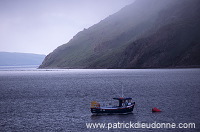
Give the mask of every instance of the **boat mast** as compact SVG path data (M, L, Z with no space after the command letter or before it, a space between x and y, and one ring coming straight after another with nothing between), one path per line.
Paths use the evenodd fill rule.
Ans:
M123 84L122 87L122 97L124 97L123 88Z

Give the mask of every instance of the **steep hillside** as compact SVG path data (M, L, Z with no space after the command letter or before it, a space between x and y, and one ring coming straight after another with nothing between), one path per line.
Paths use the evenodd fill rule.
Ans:
M34 54L28 53L21 53L5 52L0 52L0 66L16 66L31 65L40 65L45 57L45 55Z
M47 56L40 67L41 68L148 68L171 67L189 67L200 66L199 56L200 40L200 15L198 15L200 2L199 0L136 0L136 2L124 8L120 11L112 15L93 26L80 32L71 40L66 44L59 47Z

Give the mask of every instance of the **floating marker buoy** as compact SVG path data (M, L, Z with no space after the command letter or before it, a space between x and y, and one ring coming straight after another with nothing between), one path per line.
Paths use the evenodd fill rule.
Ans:
M155 107L152 109L152 112L161 112L161 110Z

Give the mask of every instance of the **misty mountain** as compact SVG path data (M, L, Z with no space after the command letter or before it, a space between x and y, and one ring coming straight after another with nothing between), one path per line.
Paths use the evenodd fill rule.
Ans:
M40 65L44 59L45 57L45 55L34 54L28 53L21 53L5 52L0 52L0 66L17 66L32 65Z
M67 43L59 47L47 56L40 67L41 68L156 68L179 67L200 67L200 53L199 55L200 47L200 1L198 0L136 0L134 3L125 7L118 12L110 16L89 28L82 31L76 35Z

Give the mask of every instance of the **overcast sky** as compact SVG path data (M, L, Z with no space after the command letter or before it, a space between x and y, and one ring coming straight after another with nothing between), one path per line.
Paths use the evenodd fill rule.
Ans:
M63 44L68 42L76 33L97 23L101 20L114 13L118 11L123 7L133 2L135 0L0 0L0 51L15 52L35 53L40 54L47 54L51 52L57 47Z

